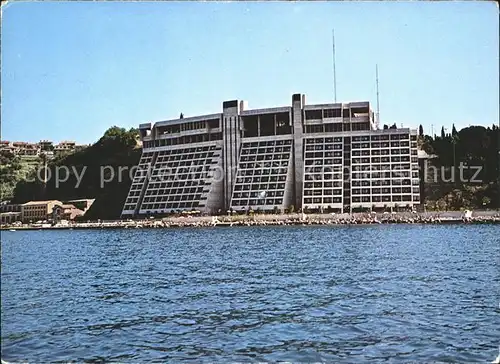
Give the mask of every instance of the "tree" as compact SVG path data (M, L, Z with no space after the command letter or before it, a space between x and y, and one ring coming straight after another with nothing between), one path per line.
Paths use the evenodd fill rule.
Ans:
M0 150L0 200L8 199L12 198L14 194L15 186L37 167L37 162L33 164L23 161L21 157L15 155L8 150Z
M424 134L423 127L420 123L419 130L419 136L423 136Z
M133 147L137 144L137 140L139 136L139 130L135 128L131 128L128 132L125 128L114 126L108 129L100 139L98 143L110 145L114 145L118 148L124 148Z
M119 138L126 133L126 129L125 128L121 128L117 126L113 126L109 128L108 128L105 133L104 132L103 138L112 139L117 139Z
M15 155L8 150L0 150L0 165L4 166L5 165L12 163L12 161L15 159Z
M491 203L491 199L489 197L485 196L482 199L482 205L485 207Z
M183 119L184 117L183 113L181 111L179 119Z
M436 210L441 211L446 211L448 206L446 200L443 198L442 198L436 201Z
M387 130L389 128L388 125L384 124L383 127L384 130Z
M389 129L397 129L397 126L395 122Z
M456 129L454 123L452 126L452 136L455 137L458 133Z
M444 140L446 135L445 134L444 126L442 126L441 133L441 139L442 139Z

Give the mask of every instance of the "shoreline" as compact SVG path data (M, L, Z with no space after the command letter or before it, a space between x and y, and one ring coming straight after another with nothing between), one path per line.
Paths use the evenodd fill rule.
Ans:
M474 216L465 217L462 212L434 213L407 213L385 214L372 214L366 213L333 215L329 214L309 214L256 215L250 216L244 215L171 217L159 219L123 220L84 222L50 225L52 224L44 224L2 225L0 230L4 231L55 230L113 229L170 228L203 227L262 226L333 226L405 224L475 224L500 224L500 212L492 211L487 214L483 213L478 213Z

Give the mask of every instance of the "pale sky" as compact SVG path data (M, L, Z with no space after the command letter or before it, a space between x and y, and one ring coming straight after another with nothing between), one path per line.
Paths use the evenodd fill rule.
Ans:
M93 143L111 126L136 127L141 123L176 118L181 112L188 116L221 112L223 100L247 99L250 109L290 105L292 93L306 93L307 103L333 103L332 28L335 28L336 46L337 100L342 102L369 100L376 109L375 64L379 69L381 123L402 125L417 128L421 123L429 134L433 123L436 134L444 124L449 129L454 122L458 129L471 124L491 126L499 121L499 12L495 2L250 2L18 2L2 7L1 139L37 142L41 139L74 140L80 143Z

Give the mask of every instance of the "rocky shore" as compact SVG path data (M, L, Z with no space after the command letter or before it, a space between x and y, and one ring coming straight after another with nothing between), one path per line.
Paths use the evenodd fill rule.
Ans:
M437 213L405 213L379 214L369 213L347 214L313 214L309 215L303 214L261 215L205 216L172 217L160 219L104 221L71 223L51 225L52 224L28 224L12 226L2 226L3 230L75 229L113 229L120 228L124 229L153 228L200 227L233 226L243 226L312 225L354 225L377 224L425 224L464 223L469 224L500 223L500 212L491 211L486 214L477 213L469 215L459 212Z

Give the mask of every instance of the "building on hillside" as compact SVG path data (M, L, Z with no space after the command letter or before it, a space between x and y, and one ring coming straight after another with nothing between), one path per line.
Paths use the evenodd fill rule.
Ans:
M0 141L0 150L4 150L8 151L13 154L19 156L24 156L29 157L38 156L40 153L40 148L38 144L39 143L18 142Z
M76 143L73 141L63 141L54 146L54 155L56 156L62 154L66 154L71 153L75 151Z
M74 151L77 152L81 151L91 146L91 144L78 144L76 145L75 146Z
M207 213L229 210L284 210L291 207L312 210L325 210L343 212L371 209L400 208L411 209L420 203L419 178L417 150L417 131L406 128L380 130L376 127L374 115L369 102L359 102L306 105L304 94L294 94L291 106L249 110L245 102L236 100L223 102L221 113L143 124L139 126L143 147L143 152L122 212L122 217L155 215L194 209Z
M39 155L40 151L40 147L37 143L19 142L13 142L12 144L13 150L13 154L21 156L35 156Z
M46 151L44 152L52 151L54 150L54 146L52 141L46 140L41 140L39 143L39 144L41 151Z
M79 145L77 144L73 141L62 141L54 147L54 153L55 155L66 154L77 152L82 150L90 146L85 144Z
M72 150L75 149L76 145L77 144L73 141L61 141L56 147L60 149Z
M63 154L68 154L82 150L88 147L90 145L78 145L72 141L64 141L54 146L53 142L48 140L42 140L37 143L20 142L0 141L0 150L7 150L15 155L28 157L31 156L38 156L42 154L51 159L54 155Z

